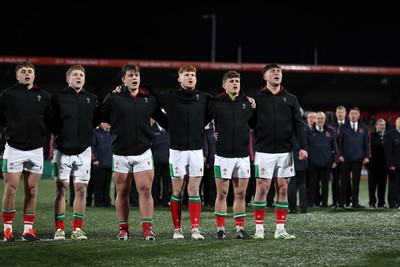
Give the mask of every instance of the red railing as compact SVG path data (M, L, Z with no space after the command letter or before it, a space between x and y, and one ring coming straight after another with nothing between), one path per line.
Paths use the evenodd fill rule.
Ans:
M223 62L218 62L180 61L145 60L135 59L106 59L84 58L41 57L13 56L0 56L0 64L16 64L23 60L29 61L36 65L61 66L67 66L76 64L80 64L86 67L112 67L119 68L123 65L129 63L137 65L143 68L166 69L176 69L185 64L190 64L196 66L196 68L206 70L230 70L234 69L240 71L251 71L257 72L262 70L266 63L245 63ZM290 64L279 64L285 72L300 73L345 74L381 75L400 75L400 68L390 67L347 66L310 65Z

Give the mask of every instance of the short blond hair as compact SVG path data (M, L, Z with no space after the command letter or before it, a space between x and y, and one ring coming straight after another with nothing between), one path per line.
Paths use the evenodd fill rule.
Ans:
M83 66L81 65L73 65L67 70L66 75L67 79L70 76L71 72L75 70L79 70L83 72L85 75L85 70Z

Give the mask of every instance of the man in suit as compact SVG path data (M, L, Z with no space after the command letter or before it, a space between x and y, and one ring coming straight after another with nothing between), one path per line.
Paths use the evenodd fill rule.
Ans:
M336 207L338 205L339 193L339 184L340 176L341 164L342 163L338 162L336 168L331 169L332 175L332 207ZM336 141L337 143L338 132L341 125L345 124L348 120L346 117L347 113L346 108L343 106L337 106L335 113L336 117L328 126L332 127L335 131L336 135ZM346 204L350 203L351 194L346 195ZM351 190L351 183L348 184L348 189Z
M370 140L368 127L363 122L359 120L360 114L360 110L356 107L352 107L349 112L349 122L346 123L339 128L338 140L339 154L339 160L342 164L340 182L340 191L339 206L343 208L345 203L346 197L348 190L348 184L350 180L352 183L352 188L351 192L352 200L352 208L363 208L365 207L359 204L359 185L361 174L363 164L367 164L369 162L370 152Z
M395 122L396 128L390 131L386 134L386 138L384 138L384 148L386 157L386 162L388 169L389 176L388 195L388 203L390 208L398 208L400 203L400 195L399 191L400 185L400 117L398 117Z
M312 129L308 129L306 132L307 136L307 140L309 147L309 154L308 163L309 165L307 181L308 179L308 187L309 205L312 206L317 199L317 206L328 207L329 178L331 169L335 169L337 160L337 147L335 130L325 124L325 113L320 110L317 114L316 122ZM320 199L316 198L320 195Z
M386 123L384 119L381 118L376 121L375 126L376 131L370 134L371 142L371 156L369 164L367 165L368 171L368 180L369 202L369 208L375 208L376 204L380 207L384 207L385 203L385 199L386 183L388 173L386 165L384 147L384 139ZM376 190L377 192L377 198L376 195Z

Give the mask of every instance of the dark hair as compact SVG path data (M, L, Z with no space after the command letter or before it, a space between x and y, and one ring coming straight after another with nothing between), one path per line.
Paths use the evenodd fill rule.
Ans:
M140 73L140 68L138 66L131 64L124 64L126 65L122 66L120 74L120 77L124 77L128 71L135 73Z
M357 107L355 106L349 109L351 110L348 111L352 111L353 110L358 112L359 113L360 113L360 109Z
M222 80L223 84L227 79L235 78L239 78L240 80L240 73L239 73L235 71L230 71L226 72L223 76Z
M25 61L20 61L22 62L18 63L15 69L16 74L17 73L19 69L26 67L27 68L32 68L33 70L34 71L35 71L35 67L34 66L31 62Z
M277 68L281 69L281 67L275 63L271 63L273 64L268 64L263 68L262 73L264 76L265 72L266 72L270 69Z

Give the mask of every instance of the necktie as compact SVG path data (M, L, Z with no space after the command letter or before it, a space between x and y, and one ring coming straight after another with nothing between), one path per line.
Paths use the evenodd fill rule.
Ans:
M352 129L355 133L355 123L352 123Z

